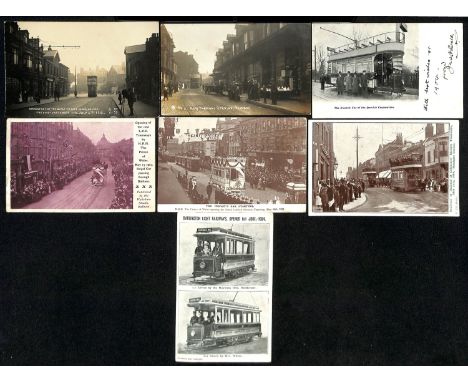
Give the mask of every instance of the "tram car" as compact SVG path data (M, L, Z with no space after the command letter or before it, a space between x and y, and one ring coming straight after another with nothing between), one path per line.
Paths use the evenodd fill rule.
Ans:
M206 228L198 228L194 235L197 239L193 262L193 274L194 281L199 281L201 277L219 280L238 277L246 274L250 271L255 271L255 240L249 235L218 227L208 227Z
M261 310L257 306L224 300L197 297L195 298L190 298L187 306L193 309L194 314L187 326L187 345L188 349L206 348L230 345L252 341L256 337L260 338L262 335L260 318Z
M400 191L407 192L419 190L421 189L422 170L422 154L413 154L400 158L394 159L389 161L391 166L391 189L395 191Z
M377 172L373 169L363 169L362 173L363 177L366 187L374 187L376 184L376 180Z
M405 41L405 33L407 30L406 24L397 24L396 31L378 34L355 42L334 48L328 48L329 53L328 57L327 80L328 83L336 86L336 81L340 71L343 77L349 72L353 76L357 75L361 79L363 71L366 70L367 83L369 92L390 92L401 93L405 90L402 80L403 61Z
M176 156L175 159L176 163L186 169L191 171L198 172L200 168L200 158L196 157L178 156Z
M246 157L215 157L211 159L211 181L220 189L226 192L240 192L245 191L245 175Z

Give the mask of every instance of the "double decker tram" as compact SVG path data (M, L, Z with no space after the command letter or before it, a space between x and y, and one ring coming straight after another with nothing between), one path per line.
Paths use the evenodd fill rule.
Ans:
M402 191L407 192L421 189L422 169L422 154L412 154L405 156L390 160L391 170L391 188L395 191Z
M211 279L220 280L227 278L232 278L241 276L255 270L255 240L249 235L218 227L210 227L206 228L198 228L194 235L197 240L197 244L194 255L193 264L193 274L194 281L200 281L207 278Z
M198 172L200 168L200 158L196 157L192 157L180 155L176 156L175 155L175 160L176 164L186 169L191 171Z
M356 40L352 43L334 48L328 48L329 52L328 56L327 83L335 85L339 72L345 77L348 72L353 76L357 76L360 81L364 70L366 71L367 83L369 92L380 92L384 93L388 92L401 93L405 91L402 79L404 50L405 42L405 33L407 30L406 24L397 24L397 31L383 33L360 40Z
M374 168L365 168L362 170L362 174L366 187L373 187L376 185L376 181L377 173Z
M189 349L200 348L205 348L230 345L247 342L251 341L254 337L260 338L262 335L260 317L261 310L257 306L231 301L216 299L197 297L195 298L190 298L187 306L194 309L194 314L187 326L187 346Z

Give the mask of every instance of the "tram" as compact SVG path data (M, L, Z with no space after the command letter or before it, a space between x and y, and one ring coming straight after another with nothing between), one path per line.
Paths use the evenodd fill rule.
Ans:
M391 190L407 192L421 189L422 169L422 154L412 154L410 155L395 159L389 161L391 166Z
M87 76L88 98L89 97L96 97L97 95L97 76Z
M364 168L362 171L363 178L365 183L366 187L374 187L376 184L376 180L377 172L373 169L368 168Z
M211 159L211 180L217 187L226 192L240 192L245 190L245 175L246 157L215 157Z
M262 335L260 318L261 310L257 306L231 301L208 298L197 297L195 298L190 298L187 306L194 309L194 314L187 326L187 346L189 349L200 348L205 348L230 345L252 341L254 337L260 338Z
M367 83L369 92L390 92L401 93L405 90L402 79L404 49L405 43L405 33L407 30L406 24L397 24L397 31L382 33L335 48L328 48L329 53L328 57L327 80L329 84L335 85L339 72L344 76L349 72L353 76L358 76L360 80L363 75L363 71L366 71Z
M191 171L198 172L200 168L200 158L196 157L191 157L179 155L175 157L175 160L176 164L181 166L186 169Z
M195 250L193 262L193 277L196 282L197 278L203 277L220 280L227 278L235 278L246 274L250 271L255 271L255 240L249 235L218 227L211 227L207 228L198 228L194 235L197 240L197 246Z

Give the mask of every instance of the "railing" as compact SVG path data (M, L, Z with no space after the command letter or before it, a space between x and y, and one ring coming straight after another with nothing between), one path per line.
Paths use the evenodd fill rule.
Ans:
M402 32L387 32L383 33L363 39L355 41L355 42L340 46L336 48L328 48L331 50L330 55L351 51L364 48L371 46L374 46L392 42L405 43L405 34Z

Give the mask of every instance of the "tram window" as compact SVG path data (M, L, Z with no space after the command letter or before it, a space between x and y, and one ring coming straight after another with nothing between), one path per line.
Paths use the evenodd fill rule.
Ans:
M234 323L236 322L235 319L235 314L231 312L230 317L230 323Z

